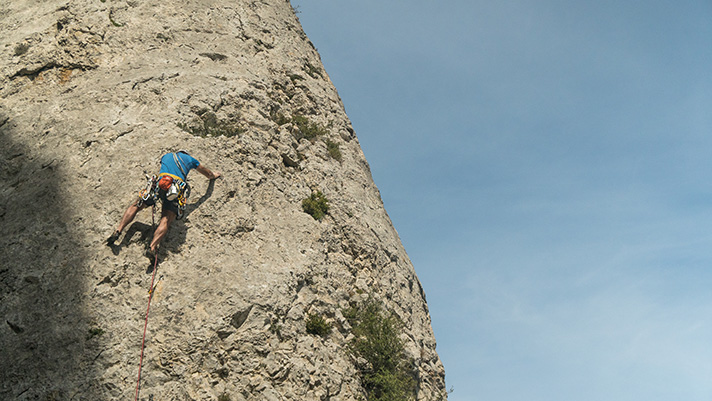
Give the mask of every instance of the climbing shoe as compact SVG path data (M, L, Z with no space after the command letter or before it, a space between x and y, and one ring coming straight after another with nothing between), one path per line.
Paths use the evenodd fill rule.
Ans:
M149 274L153 272L154 268L157 264L157 250L153 251L148 246L145 251L145 256L149 259L150 263L147 267L146 273Z
M151 250L151 248L149 247L147 247L145 252L145 256L152 262L154 262L156 257L156 251Z
M115 245L115 241L119 239L120 233L119 231L115 231L107 240L106 242L108 246L112 246Z

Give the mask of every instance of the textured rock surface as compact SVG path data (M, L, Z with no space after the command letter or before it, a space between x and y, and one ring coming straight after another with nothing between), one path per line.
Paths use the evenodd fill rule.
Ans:
M156 171L158 156L169 150L186 149L208 166L224 173L224 179L211 184L196 172L190 175L193 191L187 217L173 225L163 245L151 311L140 398L160 400L215 400L225 393L232 400L354 400L364 395L352 357L345 351L351 330L341 312L350 302L372 293L406 323L402 337L419 377L418 400L445 399L444 371L437 354L424 294L412 266L387 215L341 101L289 3L283 0L162 2L85 0L15 0L0 3L0 158L0 318L0 398L18 400L108 400L133 398L150 276L142 250L151 229L151 212L145 210L114 249L103 244L143 182L143 173ZM319 222L301 210L301 201L318 189L330 200L329 214ZM325 338L306 333L305 317L312 312L326 317L335 329ZM298 114L327 129L325 134L312 140L302 139L297 125L287 119ZM206 128L236 136L201 137L191 134ZM343 160L331 157L326 142L337 143Z

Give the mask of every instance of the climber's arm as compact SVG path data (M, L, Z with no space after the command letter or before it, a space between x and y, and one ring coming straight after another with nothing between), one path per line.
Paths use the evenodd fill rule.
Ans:
M216 171L214 172L208 168L201 164L196 168L196 172L197 171L206 177L211 180L214 180L221 177L222 175L220 172Z

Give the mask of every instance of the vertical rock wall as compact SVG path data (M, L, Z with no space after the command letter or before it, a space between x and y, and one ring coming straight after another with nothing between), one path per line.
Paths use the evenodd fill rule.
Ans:
M354 400L364 396L353 356L346 351L352 330L341 312L351 303L371 294L406 323L402 335L418 381L418 400L446 399L443 368L437 355L424 293L383 205L358 142L337 93L289 3L283 0L249 1L190 0L175 2L92 0L14 0L0 4L0 183L0 368L0 398L18 400L110 400L133 398L150 278L142 248L151 234L152 214L144 210L114 248L103 244L143 182L143 172L153 173L163 152L186 149L208 167L223 172L225 178L211 184L196 172L189 176L193 189L187 216L173 225L162 246L146 344L141 399L164 400L312 400ZM329 199L329 214L319 222L302 210L302 200L319 190ZM324 338L306 333L305 318L309 313L325 317L335 329ZM318 136L307 139L310 127Z

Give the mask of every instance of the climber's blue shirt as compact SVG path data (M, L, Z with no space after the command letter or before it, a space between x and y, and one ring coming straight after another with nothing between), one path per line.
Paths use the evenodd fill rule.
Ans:
M174 157L174 153L168 153L161 158L161 166L159 174L167 173L178 177L185 181L189 172L200 165L199 161L188 154L184 152L176 152L175 154L179 160L185 172L184 175L181 169L176 163Z

